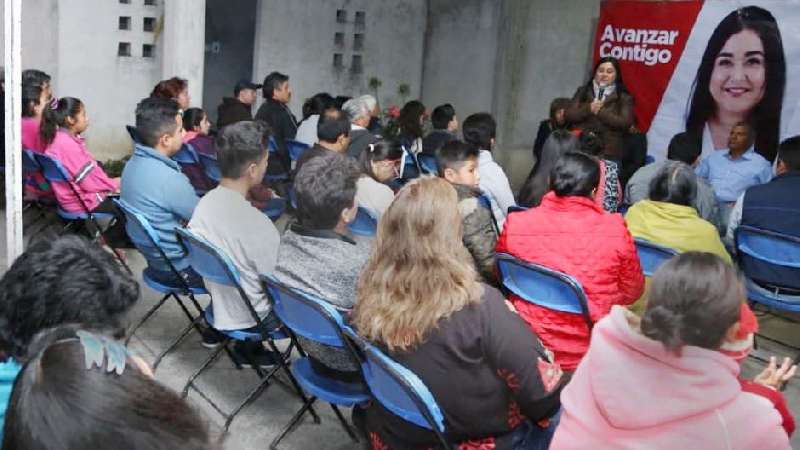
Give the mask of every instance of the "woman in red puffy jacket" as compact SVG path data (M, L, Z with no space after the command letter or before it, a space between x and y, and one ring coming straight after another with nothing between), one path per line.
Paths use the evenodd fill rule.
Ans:
M566 152L551 171L550 182L551 191L544 196L539 207L509 215L497 244L497 251L571 275L579 281L586 293L591 320L595 322L607 315L613 305L629 305L640 297L644 286L644 279L633 240L621 215L607 213L592 200L599 181L599 166L596 158L578 152ZM546 347L554 352L556 360L564 370L574 370L588 348L590 331L581 315L559 312L534 305L512 295L511 299L519 313L541 339Z

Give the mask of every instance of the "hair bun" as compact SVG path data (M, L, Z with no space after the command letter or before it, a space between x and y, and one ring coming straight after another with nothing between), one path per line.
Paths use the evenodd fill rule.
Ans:
M663 306L655 306L646 310L642 318L641 325L642 333L646 336L662 343L668 350L676 352L683 346L682 331L684 319L684 315L673 311Z

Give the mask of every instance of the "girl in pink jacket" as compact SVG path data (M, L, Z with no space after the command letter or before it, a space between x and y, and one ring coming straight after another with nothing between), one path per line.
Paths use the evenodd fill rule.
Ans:
M67 212L80 213L84 212L84 207L90 211L95 211L105 201L109 194L119 192L119 180L108 177L101 167L88 151L81 135L88 127L85 108L78 98L66 97L58 100L53 108L47 108L43 114L40 130L40 136L45 154L59 161L72 178L70 183L55 182L53 186L59 205ZM100 211L111 211L111 205L109 200ZM80 198L76 197L70 184L78 194Z
M594 327L591 345L561 397L563 413L550 448L554 450L577 449L609 450L644 449L665 449L783 450L791 448L779 414L770 401L761 396L743 391L738 378L739 366L733 359L719 351L724 344L738 339L742 303L746 298L744 286L735 269L710 253L686 252L665 263L652 278L647 309L640 320L625 308L617 306ZM777 370L773 366L753 381L775 388L793 375L794 369L786 365Z

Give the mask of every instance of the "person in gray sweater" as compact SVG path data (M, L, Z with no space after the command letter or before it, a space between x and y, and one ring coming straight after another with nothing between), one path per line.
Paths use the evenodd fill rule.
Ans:
M356 287L362 268L369 256L371 240L349 234L347 225L355 218L357 210L355 202L356 185L360 173L354 161L343 154L328 152L307 161L296 175L294 186L297 204L296 221L291 224L281 240L274 275L278 281L288 287L305 292L329 303L347 316L356 303ZM356 380L360 377L358 364L346 350L319 344L299 337L300 344L310 357L315 370L325 375L348 381Z

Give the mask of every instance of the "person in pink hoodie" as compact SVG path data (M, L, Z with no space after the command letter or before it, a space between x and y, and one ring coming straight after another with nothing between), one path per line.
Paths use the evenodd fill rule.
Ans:
M24 84L22 88L21 141L23 149L30 150L36 153L43 153L44 147L39 136L41 119L44 111L48 106L49 91L40 85L30 84ZM40 172L26 173L24 187L26 198L33 200L54 199L54 194L50 186Z
M739 380L739 365L733 358L719 351L725 343L738 340L742 304L746 298L744 286L736 270L716 256L708 253L686 252L665 263L652 278L647 309L641 319L623 307L614 306L609 315L595 325L589 350L579 365L570 383L562 392L562 416L550 448L554 450L587 449L599 450L668 449L782 450L791 448L779 414L770 401L763 397L743 390ZM753 381L775 388L792 376L795 368L784 365L779 368L772 366Z
M44 154L60 162L72 179L69 183L61 182L51 183L59 205L63 210L73 213L82 213L86 211L112 213L116 218L111 228L104 231L107 239L119 245L128 244L124 229L124 216L111 201L111 194L119 193L120 179L109 177L87 149L82 134L88 127L85 106L81 100L71 97L64 97L54 102L54 107L46 109L42 118L39 136L44 147Z

